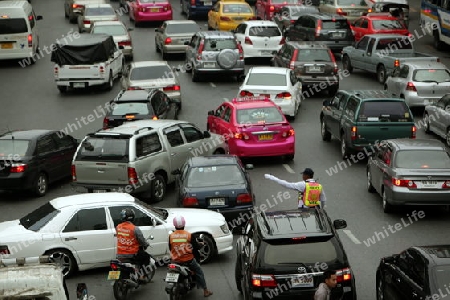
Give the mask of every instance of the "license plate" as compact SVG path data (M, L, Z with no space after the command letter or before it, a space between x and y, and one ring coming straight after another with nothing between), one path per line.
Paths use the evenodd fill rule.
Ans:
M13 49L13 43L1 43L1 49Z
M204 67L207 68L214 68L215 67L215 63L204 63Z
M150 12L159 12L159 8L152 8L151 7Z
M174 282L174 283L178 282L179 274L177 273L167 273L165 281L168 282Z
M106 190L93 190L94 193L105 193L108 191Z
M85 87L85 83L73 83L73 88L84 88Z
M261 94L258 96L270 98L270 94Z
M425 188L438 188L439 186L437 181L422 181L422 187Z
M321 72L321 67L311 66L313 67L310 67L308 68L309 72Z
M261 51L261 55L272 55L272 51Z
M233 20L239 21L244 20L244 17L237 17L233 18Z
M259 135L258 138L260 141L263 140L271 140L273 139L273 135L271 134L262 134L264 135Z
M313 287L314 285L314 283L313 276L309 275L304 275L306 276L302 276L294 277L291 281L292 287Z
M204 6L211 6L212 4L212 2L203 2Z
M350 14L352 16L360 16L361 14L361 12L357 11L351 11Z
M120 271L109 271L107 280L118 280L120 277Z
M225 199L223 198L211 198L213 199L209 199L209 202L211 206L216 206L225 205Z
M333 32L332 37L336 38L340 38L344 36L344 34L342 33L334 33Z

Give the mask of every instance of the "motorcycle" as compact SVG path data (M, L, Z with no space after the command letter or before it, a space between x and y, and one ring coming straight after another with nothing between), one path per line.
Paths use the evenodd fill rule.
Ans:
M156 270L156 262L154 258L150 255L150 268L149 272L141 266L137 264L132 260L126 259L115 259L110 261L110 266L113 271L109 271L108 280L114 280L113 289L114 296L116 300L126 300L131 289L136 289L140 286L149 283L153 278L155 274ZM144 281L140 279L142 272L145 278ZM146 240L152 240L155 238L151 236ZM149 246L151 249L152 247L150 244Z
M168 269L165 280L166 284L165 289L166 293L170 295L170 300L179 300L190 291L195 288L196 284L196 277L194 272L190 270L190 268L181 264L173 263L168 264ZM200 233L200 236L196 239L199 244L204 244L204 235Z

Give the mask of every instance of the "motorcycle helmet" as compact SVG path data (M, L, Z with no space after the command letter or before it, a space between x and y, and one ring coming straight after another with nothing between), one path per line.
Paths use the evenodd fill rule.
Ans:
M185 226L185 218L182 216L175 216L173 220L173 224L176 229L183 229Z
M133 209L127 208L126 208L121 211L121 217L122 221L134 221L135 217L135 213Z

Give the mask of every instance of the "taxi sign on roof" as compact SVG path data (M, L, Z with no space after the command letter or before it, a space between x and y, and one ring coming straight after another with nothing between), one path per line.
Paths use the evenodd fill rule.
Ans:
M264 96L256 96L252 97L244 97L234 98L232 101L233 103L242 102L261 101L270 101L270 99Z

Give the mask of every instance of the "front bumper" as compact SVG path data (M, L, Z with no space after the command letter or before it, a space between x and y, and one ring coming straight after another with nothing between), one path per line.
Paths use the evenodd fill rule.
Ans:
M216 241L217 253L219 255L233 250L233 236L230 230L229 234L222 236L218 237L214 237L215 243Z
M258 143L250 144L244 141L236 139L229 139L230 154L234 154L240 157L261 157L291 155L295 155L295 139L292 135L283 142L269 143Z
M390 201L392 205L450 205L450 189L438 190L421 190L390 186L391 187L385 187L387 196Z

